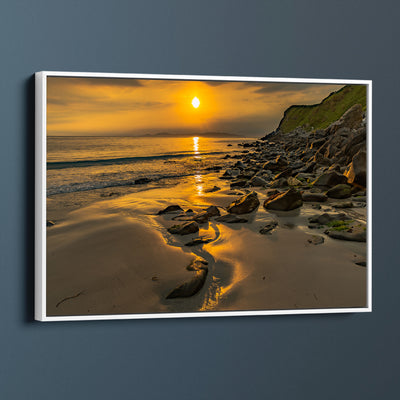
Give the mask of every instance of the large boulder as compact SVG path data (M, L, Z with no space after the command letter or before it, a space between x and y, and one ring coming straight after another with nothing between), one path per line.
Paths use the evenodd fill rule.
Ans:
M351 186L344 184L338 184L332 188L327 191L326 195L331 198L340 199L349 198L352 194L352 190Z
M260 203L256 192L250 192L250 193L241 197L229 205L227 208L228 213L235 214L244 214L249 213L253 211L258 207Z
M314 186L332 187L337 185L339 184L343 184L347 182L347 177L335 171L329 171L320 175L313 183Z
M345 173L348 183L359 185L366 188L366 180L367 160L366 151L359 151L353 158L350 164L348 169Z
M300 192L293 188L290 189L283 193L276 194L271 196L266 199L263 206L267 209L281 211L287 211L292 210L299 207L303 204L302 196Z

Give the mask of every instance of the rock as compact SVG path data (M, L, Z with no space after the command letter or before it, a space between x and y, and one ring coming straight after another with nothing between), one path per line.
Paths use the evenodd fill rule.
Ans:
M266 193L268 197L281 193L279 190L275 189L269 189L271 190L267 190Z
M271 182L269 185L272 188L280 188L288 186L288 182L286 178L279 178L281 179L277 179Z
M212 240L211 238L199 237L200 238L196 238L189 242L184 245L187 246L195 246L201 244L205 244L211 242Z
M51 221L52 220L47 220L46 222L46 226L49 227L51 227L55 225L55 222Z
M291 188L283 193L276 194L269 197L265 200L264 205L265 209L284 211L288 211L300 207L303 203L301 194L295 188Z
M266 180L258 176L254 176L253 179L252 177L248 183L248 185L252 187L255 186L260 186L264 187L269 183Z
M221 177L221 178L230 179L231 179L238 176L240 174L240 170L238 169L227 169Z
M365 151L359 151L353 158L348 169L345 173L348 183L359 185L366 188L366 179L367 159Z
M322 193L318 193L304 192L303 194L302 192L302 197L303 201L308 202L323 202L327 201L328 197L324 194Z
M179 225L175 225L169 228L168 229L169 232L173 234L185 235L198 232L199 228L198 224L194 221Z
M353 208L354 206L354 204L350 201L346 201L348 202L334 203L333 202L332 207L339 208L343 208L341 209L348 208Z
M279 173L273 178L275 179L286 178L291 176L293 171L292 168L286 168L286 169Z
M263 165L263 169L265 170L269 170L274 172L277 171L281 171L285 169L288 165L288 161L283 157L280 155L278 155L276 159L272 161L268 161Z
M200 224L202 224L208 222L209 216L206 211L202 211L204 212L199 213L192 217L192 220Z
M178 205L171 205L162 210L158 211L158 215L167 214L165 213L170 213L178 211L183 211L183 209Z
M335 171L328 171L319 176L313 183L313 185L317 186L321 186L332 187L339 184L343 184L347 182L347 177Z
M271 232L278 224L279 223L275 220L272 220L272 219L268 221L265 226L260 229L259 233L264 234L271 234Z
M166 299L183 298L190 297L196 294L203 286L205 282L207 276L208 270L207 263L204 259L197 258L188 265L186 270L195 272L195 276L190 280L181 284L171 291L166 297Z
M223 216L221 216L216 218L216 221L226 223L247 223L248 221L247 219L238 217L236 215L232 214L227 214Z
M218 207L216 206L211 206L209 207L205 210L210 217L216 216L220 216L220 212Z
M112 192L108 193L103 193L99 195L102 197L110 197L120 195L120 193L118 192Z
M242 187L246 186L247 182L247 180L239 180L235 181L230 184L230 188L232 189L235 188Z
M367 261L365 257L357 255L355 255L355 257L353 261L355 264L361 266L366 267L367 263Z
M350 109L345 112L341 118L330 125L326 130L326 134L332 134L338 131L339 129L344 128L353 129L358 128L361 124L363 117L363 113L361 104L354 104Z
M342 231L328 230L324 232L330 237L341 240L350 241L362 242L366 242L366 231L352 232Z
M311 217L309 217L309 222L314 223L316 223L320 225L325 225L330 222L335 220L339 220L343 221L346 220L350 220L350 219L347 215L343 213L331 214L327 213L323 213L323 214Z
M146 177L142 178L140 178L135 180L134 183L135 185L142 184L146 184L152 181L152 180Z
M221 188L217 186L213 186L215 187L205 189L204 192L206 193L210 193L215 192L221 190Z
M193 210L192 209L188 209L184 212L188 214L190 213L193 213Z
M237 214L244 214L249 213L253 211L258 207L260 203L256 192L250 192L250 193L241 197L229 205L227 208L228 213Z
M298 186L302 184L302 182L294 177L291 177L291 176L287 178L287 184L290 186Z
M351 188L349 185L343 184L338 184L326 192L327 196L331 198L340 199L349 198L351 195Z
M308 240L307 238L307 242L311 244L316 245L323 244L324 242L324 237L317 235L312 235Z

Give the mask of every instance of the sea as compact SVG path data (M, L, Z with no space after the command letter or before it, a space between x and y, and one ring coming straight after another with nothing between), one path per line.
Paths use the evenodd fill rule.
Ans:
M212 166L225 166L229 160L222 159L224 155L239 153L244 150L238 144L255 140L250 138L216 138L194 137L177 138L171 137L108 137L47 137L47 196L110 187L126 186L134 184L135 180L143 178L159 181L165 178L176 178L204 173Z

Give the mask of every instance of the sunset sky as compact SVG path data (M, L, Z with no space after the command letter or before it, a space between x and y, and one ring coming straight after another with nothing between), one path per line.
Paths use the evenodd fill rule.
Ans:
M145 80L132 79L99 78L47 77L47 135L52 136L85 136L142 135L163 132L195 134L205 132L224 132L251 137L258 137L276 128L286 108L294 104L313 104L319 102L330 93L339 89L344 85L289 83L225 82L211 81ZM201 104L196 108L192 105L192 101L196 96Z

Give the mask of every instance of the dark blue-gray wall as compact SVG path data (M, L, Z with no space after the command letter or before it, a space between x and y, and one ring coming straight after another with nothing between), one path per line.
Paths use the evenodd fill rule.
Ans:
M6 399L233 399L391 399L400 397L398 378L400 328L399 305L400 265L398 245L399 203L399 71L400 5L395 1L303 1L133 0L54 1L2 0L0 6L0 170L1 178L0 211L0 297L1 301L0 358L0 399ZM154 320L59 323L33 322L33 183L34 91L32 73L42 70L129 72L294 77L373 79L373 180L374 184L373 207L374 241L373 248L373 312L363 314Z

